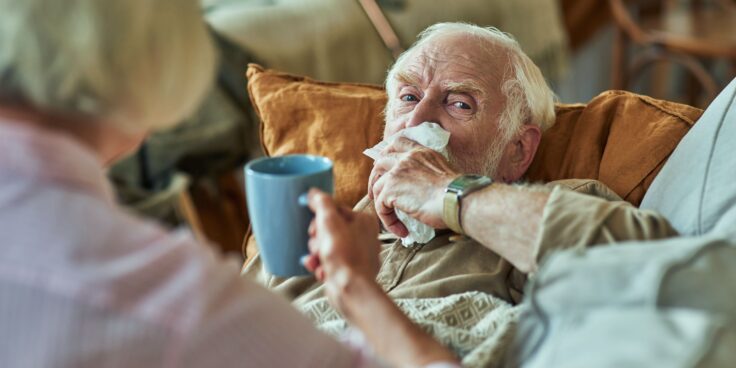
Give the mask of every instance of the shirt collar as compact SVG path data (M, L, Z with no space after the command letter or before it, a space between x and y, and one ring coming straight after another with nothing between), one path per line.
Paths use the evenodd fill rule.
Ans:
M104 169L94 152L71 137L64 134L21 122L0 119L0 172L54 183L75 188L99 197L110 203L114 203L114 197L112 189L106 177Z

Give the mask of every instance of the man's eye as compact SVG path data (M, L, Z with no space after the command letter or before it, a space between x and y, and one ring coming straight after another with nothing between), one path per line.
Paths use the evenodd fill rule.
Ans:
M465 109L470 110L471 108L472 107L468 104L464 102L459 101L453 103L454 107L462 109Z
M401 100L407 102L413 102L418 101L418 99L415 95L409 94L407 94L400 97Z

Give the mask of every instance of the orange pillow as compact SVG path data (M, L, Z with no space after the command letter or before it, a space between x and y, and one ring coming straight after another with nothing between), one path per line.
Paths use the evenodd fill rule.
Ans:
M372 168L372 160L362 154L363 150L379 142L382 138L384 124L382 111L387 99L383 87L361 84L320 82L307 78L264 69L258 65L250 64L247 71L249 95L255 110L261 120L261 142L264 151L269 157L297 153L307 153L321 155L329 158L334 162L335 196L337 202L352 207L367 193L368 177Z
M526 179L533 182L575 178L599 179L620 196L635 205L639 204L652 181L680 140L702 113L701 109L622 91L608 91L597 96L587 104L556 105L557 120L554 126L545 132L534 160L527 173ZM381 86L350 83L328 83L266 69L251 63L247 71L249 95L255 110L261 119L261 141L265 154L272 156L299 153L308 153L326 156L333 160L337 202L352 207L365 195L372 162L361 151L381 141L384 124L382 111L386 102L385 92ZM250 259L256 251L255 239L247 235L243 246L246 259Z
M529 181L548 181L573 178L588 178L600 180L629 202L638 205L651 182L679 141L702 113L701 109L622 91L608 91L597 96L587 104L556 105L557 123L544 133L538 152L526 175ZM373 162L361 152L381 140L384 123L382 113L386 100L385 92L380 86L350 83L328 83L266 69L251 63L247 72L249 94L255 110L261 119L261 140L265 153L272 156L294 153L308 153L326 156L335 162L336 200L350 207L366 194L367 179Z
M544 182L569 178L585 178L596 179L604 183L625 200L638 206L650 185L680 140L704 111L690 106L656 99L624 91L608 91L600 94L586 104L556 105L556 124L545 132L534 160L527 173L527 180Z

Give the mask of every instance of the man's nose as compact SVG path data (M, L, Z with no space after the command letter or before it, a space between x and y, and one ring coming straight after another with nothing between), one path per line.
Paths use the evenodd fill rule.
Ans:
M426 121L432 121L439 122L439 107L429 99L425 98L418 103L413 110L411 118L406 121L405 128L417 126Z

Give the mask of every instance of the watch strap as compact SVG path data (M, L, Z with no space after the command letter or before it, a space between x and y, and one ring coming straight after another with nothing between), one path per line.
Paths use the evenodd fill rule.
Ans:
M471 193L486 187L492 184L493 180L485 176L466 174L455 178L446 188L443 200L443 219L446 225L453 231L459 234L465 235L461 220L462 212L462 204L463 198Z
M443 201L443 219L448 228L454 232L460 234L465 234L460 224L460 208L459 199L456 192L450 191L445 191Z

